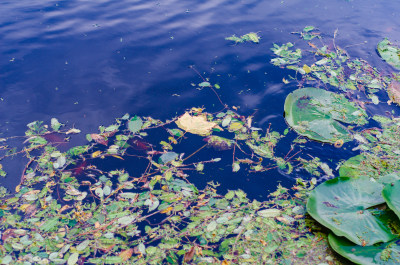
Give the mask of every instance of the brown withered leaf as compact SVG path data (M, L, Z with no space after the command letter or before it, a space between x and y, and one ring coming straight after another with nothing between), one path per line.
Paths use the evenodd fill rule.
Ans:
M125 250L121 252L120 251L119 257L124 261L125 261L129 260L132 255L134 251L131 247L130 249Z
M102 133L102 137L103 136L108 138L114 136L116 134L117 130L113 130L115 131L106 132Z
M18 235L14 233L14 229L8 229L2 233L2 238L3 242L7 241L8 238L13 238L17 236Z
M99 134L93 134L95 133L89 135L91 136L91 137L96 143L101 144L107 146L108 144L108 140L105 139L107 138Z
M400 105L400 83L396 81L393 81L389 84L388 89L388 94L390 99L395 103L399 105Z
M185 263L190 262L193 258L195 253L196 247L194 246L192 246L190 250L184 254L184 261Z

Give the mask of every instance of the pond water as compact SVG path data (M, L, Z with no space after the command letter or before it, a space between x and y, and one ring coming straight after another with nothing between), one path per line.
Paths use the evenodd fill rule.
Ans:
M231 106L237 106L243 115L253 114L257 127L266 128L272 123L272 128L281 132L287 127L283 115L283 104L287 94L297 88L295 83L284 84L281 79L293 73L270 64L273 43L279 44L299 41L298 35L290 34L310 25L317 27L324 36L332 39L335 29L339 29L335 44L346 49L352 57L361 57L385 73L393 70L380 59L376 52L376 44L385 37L394 40L400 40L399 23L399 5L396 1L356 0L261 1L257 0L240 1L236 0L188 1L167 0L161 1L128 0L112 1L99 0L95 1L80 0L54 1L3 1L0 5L0 137L23 135L27 123L36 120L48 121L55 116L62 122L82 130L82 134L72 140L74 144L84 144L86 133L96 132L99 125L108 125L116 118L128 113L165 119L182 114L187 108L203 106L210 112L221 110L221 104L211 90L197 90L190 84L203 82L196 71L221 88L217 91L222 101ZM254 175L233 176L229 169L217 179L229 188L242 188L254 196L262 196L268 190L274 190L278 181L291 184L294 180L277 171ZM317 143L310 146L308 151L328 160L335 164L339 159L351 156L350 148L337 149ZM19 182L25 159L15 158L4 165L9 173L0 183L11 189ZM261 37L260 44L246 43L235 45L224 38L235 34L239 36L251 32L257 32ZM283 153L289 151L286 146L277 151Z

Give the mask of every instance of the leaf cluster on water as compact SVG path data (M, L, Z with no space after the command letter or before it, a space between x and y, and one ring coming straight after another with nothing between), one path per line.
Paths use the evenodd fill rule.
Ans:
M79 129L62 130L62 125L52 126L52 130L41 122L29 124L24 148L20 151L30 160L24 171L21 183L14 194L2 194L0 209L0 226L1 234L0 259L2 264L79 264L87 262L93 264L163 264L189 263L194 264L223 264L238 263L242 264L291 262L316 259L315 253L331 259L329 252L319 239L308 233L304 217L306 196L316 183L299 180L294 187L296 194L281 186L265 201L250 200L242 190L231 190L224 194L217 193L218 184L211 182L203 189L199 189L190 181L188 172L205 171L205 168L222 160L212 157L206 161L188 162L190 157L173 151L178 145L186 145L189 137L203 137L206 146L222 151L232 150L234 157L232 172L241 170L260 171L268 170L272 163L291 171L290 161L275 155L274 148L283 135L269 129L265 132L252 126L252 117L244 117L230 110L213 115L196 107L179 117L165 122L151 118L125 115L110 126L100 126L98 133L87 134L88 144L71 148L63 153L57 146L61 143L48 136L55 134L64 144L70 134L79 133ZM143 172L134 177L125 169L105 170L98 166L108 159L126 160L135 159L141 164L147 164ZM146 142L151 131L167 131L168 136L158 144ZM314 246L313 252L309 248L310 244Z

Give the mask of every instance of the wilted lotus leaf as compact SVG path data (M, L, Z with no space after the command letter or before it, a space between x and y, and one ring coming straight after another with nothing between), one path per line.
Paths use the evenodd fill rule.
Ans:
M390 241L396 237L391 231L388 224L389 220L393 220L394 214L389 211L384 211L370 208L380 204L385 203L381 193L383 188L382 184L376 182L370 181L368 177L351 178L347 177L339 177L328 181L320 185L311 192L307 204L307 210L310 215L320 223L330 229L334 233L339 236L343 236L356 244L364 246L369 246L377 243Z
M311 139L324 142L334 143L339 140L348 141L352 140L350 133L342 123L362 125L367 123L365 117L367 117L366 112L345 98L344 95L329 92L322 89L309 87L296 90L288 95L285 101L285 118L288 124L298 133Z
M334 250L338 253L344 257L357 264L368 265L373 265L377 264L386 265L392 265L399 264L400 260L400 241L398 238L392 241L372 246L361 246L357 245L342 237L338 237L331 233L328 238L329 243Z
M378 52L382 59L386 61L389 64L398 69L400 69L400 59L399 55L400 53L400 49L392 44L386 37L385 39L378 43L377 48Z
M399 105L400 105L400 83L396 81L392 81L389 85L388 88L388 95L391 100L395 103Z
M177 126L182 129L186 131L191 133L196 134L203 136L206 136L210 134L212 129L216 126L217 126L217 123L207 121L207 118L205 114L197 115L199 116L192 116L187 112L179 118L176 122Z

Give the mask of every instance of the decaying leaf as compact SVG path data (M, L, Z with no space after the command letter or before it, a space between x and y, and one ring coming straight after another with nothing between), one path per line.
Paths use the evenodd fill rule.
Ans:
M184 254L184 262L186 262L186 263L191 261L193 259L195 252L196 248L194 245L189 251Z
M95 133L89 135L91 136L91 137L96 143L101 144L107 146L108 144L108 140L105 139L107 138L99 134L93 134Z
M206 136L210 134L212 129L218 125L214 122L211 122L207 121L207 118L205 114L203 114L196 116L192 116L187 112L179 118L176 122L177 126L182 129L188 132L199 135L204 136Z
M119 254L119 257L124 261L125 261L129 260L133 253L134 249L130 248L131 249L127 249L123 251Z
M393 81L389 84L388 89L388 93L389 97L392 101L393 102L399 105L400 105L400 82L396 81Z

